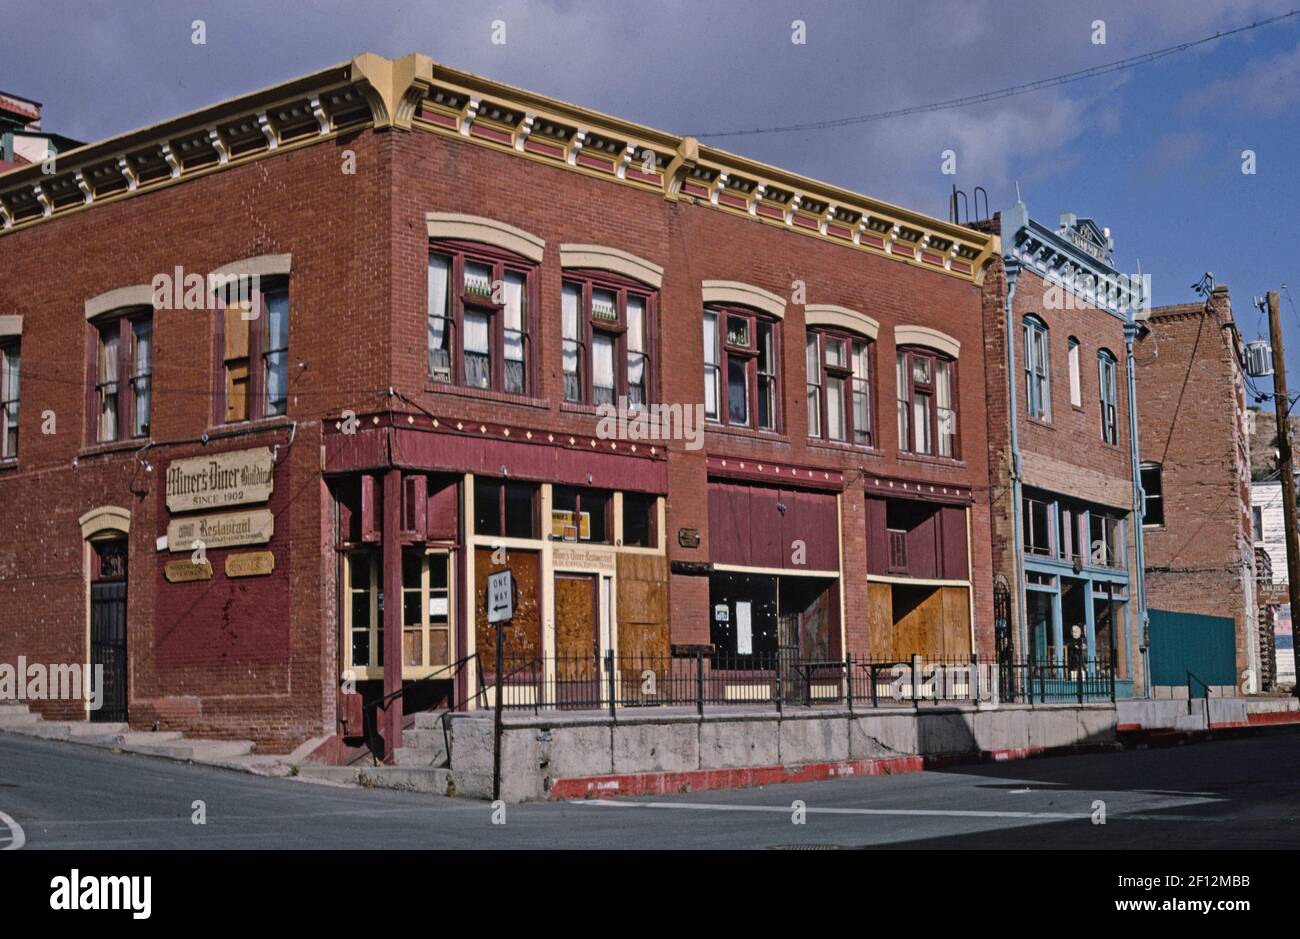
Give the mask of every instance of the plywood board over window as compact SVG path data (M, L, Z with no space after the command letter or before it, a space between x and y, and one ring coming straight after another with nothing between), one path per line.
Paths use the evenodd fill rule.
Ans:
M542 655L539 571L539 556L537 552L510 550L504 564L494 564L492 548L478 548L475 553L475 611L476 647L484 674L494 675L496 671L496 648L495 625L487 623L486 590L488 574L508 568L512 572L516 586L514 617L506 626L504 647L507 665L512 669Z
M668 574L667 559L661 556L619 553L617 564L618 586L617 598L618 616L618 650L621 657L629 659L640 657L666 659L670 653L668 619Z
M873 659L903 662L918 654L928 661L965 662L971 654L968 592L966 587L871 583L869 587L869 629Z

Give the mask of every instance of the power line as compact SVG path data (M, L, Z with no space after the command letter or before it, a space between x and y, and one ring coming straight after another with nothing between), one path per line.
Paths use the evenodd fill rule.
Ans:
M699 139L745 136L827 129L878 121L915 114L955 109L1072 83L1150 63L1220 39L1254 30L1300 15L1300 9L1292 11L1198 39L1120 60L1047 78L962 97L857 116L778 126L692 134Z

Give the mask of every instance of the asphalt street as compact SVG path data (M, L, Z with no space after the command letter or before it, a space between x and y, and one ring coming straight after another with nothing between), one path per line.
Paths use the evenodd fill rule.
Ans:
M680 849L847 848L1300 848L1300 733L1286 733L1168 748L967 766L924 773L645 798L506 806L503 825L486 803L413 793L323 785L298 779L272 778L0 733L0 848L39 849L416 848Z

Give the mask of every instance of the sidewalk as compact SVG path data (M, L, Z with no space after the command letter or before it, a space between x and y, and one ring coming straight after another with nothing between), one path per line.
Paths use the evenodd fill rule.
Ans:
M31 711L28 705L6 702L0 704L0 731L124 752L213 766L268 776L288 776L294 773L293 766L320 744L319 738L306 742L291 754L273 755L255 754L252 741L188 739L176 731L133 731L124 723L103 723L83 721L50 721Z

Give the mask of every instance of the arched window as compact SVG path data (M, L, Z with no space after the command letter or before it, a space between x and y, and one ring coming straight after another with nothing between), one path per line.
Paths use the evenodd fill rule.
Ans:
M933 349L922 347L904 347L897 350L898 428L900 449L910 453L955 458L959 455L956 395L957 361Z
M779 320L746 307L719 304L707 306L704 313L705 392L706 418L728 425L774 431L778 429L778 404Z
M1027 413L1030 418L1051 422L1051 404L1048 335L1048 329L1043 320L1031 314L1024 317L1023 324L1025 355L1024 367L1027 399Z
M815 328L807 331L806 348L808 432L809 437L874 446L874 429L871 412L870 386L874 343L862 335L842 330Z
M1117 393L1117 359L1107 350L1103 349L1098 354L1099 395L1100 401L1102 440L1109 444L1118 446Z
M427 338L429 375L432 381L519 395L530 394L535 383L530 336L530 311L534 309L535 263L511 252L483 244L448 240L433 242L428 263L428 309Z

